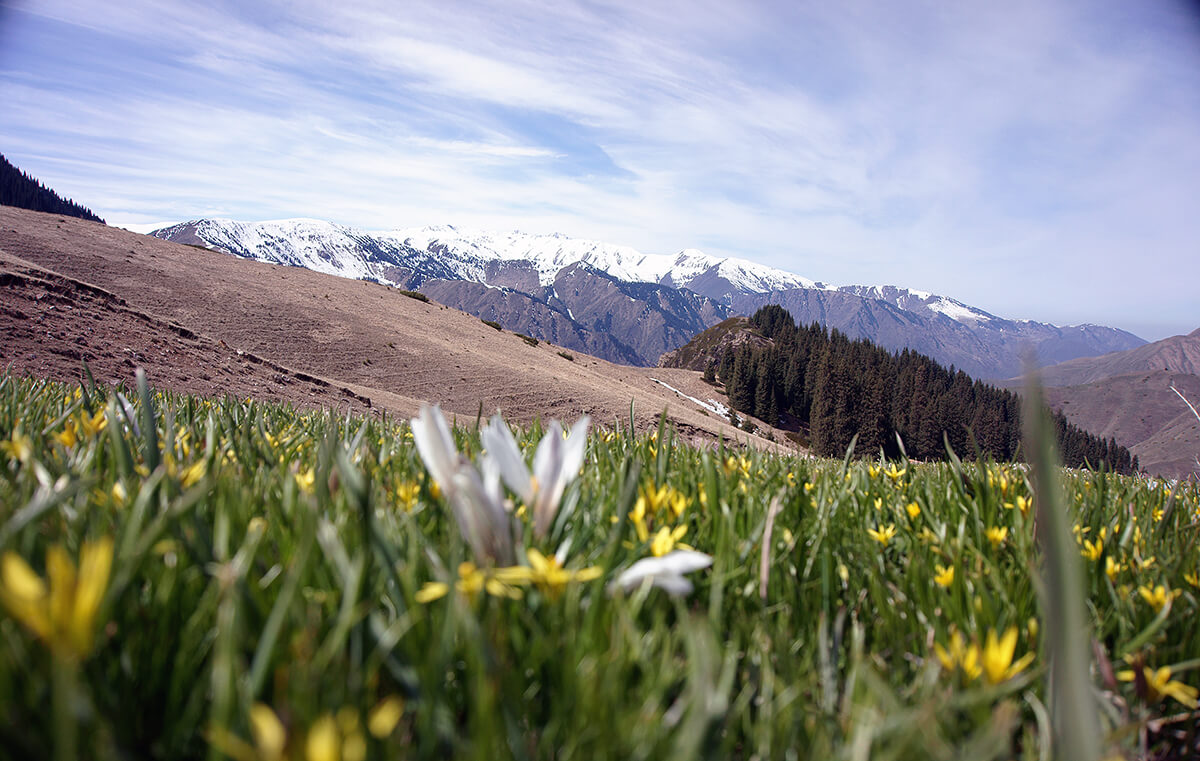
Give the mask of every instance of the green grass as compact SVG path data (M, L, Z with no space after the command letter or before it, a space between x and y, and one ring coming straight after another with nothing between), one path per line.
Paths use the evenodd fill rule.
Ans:
M1045 683L1049 669L1034 515L1018 506L1033 493L1023 468L992 463L865 463L785 458L766 453L685 446L665 427L650 435L593 430L581 476L569 487L547 540L536 543L524 518L523 546L549 554L566 545L567 569L601 568L600 578L555 589L525 586L519 599L457 592L422 604L419 593L429 581L454 581L459 563L471 558L447 506L426 474L405 420L351 417L231 399L213 400L133 389L116 392L0 376L0 585L0 755L29 758L222 758L219 748L253 754L252 708L267 705L287 729L289 758L306 758L304 740L332 733L351 740L341 756L354 756L362 742L369 758L1041 758L1048 754L1055 714ZM1079 557L1087 624L1103 658L1090 672L1103 748L1133 757L1149 755L1142 743L1184 743L1169 731L1195 731L1196 714L1158 730L1147 721L1189 713L1175 700L1158 701L1146 684L1108 678L1139 659L1189 685L1199 684L1197 487L1069 470L1060 477L1079 540L1105 539L1095 559ZM76 561L85 542L113 540L112 570L94 622L92 647L54 646L26 625L12 607L14 557L44 578L54 545ZM610 595L608 585L620 571L649 554L656 529L687 527L680 541L713 556L713 567L690 575L696 589L681 599L652 588ZM999 684L941 665L934 646L949 648L954 632L979 645L1015 626L1015 660L1032 652L1030 665ZM649 540L640 541L630 516L637 497L663 485L681 497L682 513L648 510ZM378 738L364 730L375 708L395 696L403 699L403 715ZM481 450L475 429L457 428L457 448L474 458ZM516 434L530 461L543 430L537 425ZM1169 601L1158 610L1143 597L1159 584ZM989 539L988 528L1008 530L1002 542Z

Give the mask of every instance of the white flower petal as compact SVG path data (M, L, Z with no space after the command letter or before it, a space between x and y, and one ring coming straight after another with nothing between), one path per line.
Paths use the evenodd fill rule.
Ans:
M637 587L648 578L653 585L662 588L670 594L686 594L691 591L692 585L682 574L708 567L712 562L711 556L700 552L684 550L676 550L661 557L650 557L639 560L619 575L612 585L627 591Z
M561 469L563 473L568 475L568 481L576 477L583 464L587 441L587 432L590 422L590 416L584 416L573 425L565 444L565 449Z
M549 529L558 510L565 488L577 475L582 464L586 448L586 430L591 418L585 416L572 427L570 438L564 441L561 426L557 421L552 421L538 448L534 462L534 474L539 487L534 508L534 526L535 536L544 536Z
M513 545L510 519L499 500L490 493L474 468L465 463L454 476L455 498L450 501L464 538L471 547L478 563L483 564L490 560L497 565L508 566L514 563ZM498 492L498 478L495 483Z
M534 500L534 492L529 470L518 446L509 428L497 413L481 433L481 439L487 458L494 461L505 484L528 505Z
M652 586L662 589L671 596L683 596L689 594L693 589L693 585L689 580L681 575L656 575L651 582Z
M445 492L453 489L453 479L459 463L459 456L447 423L439 407L422 406L418 417L410 420L414 441L420 455L429 473Z

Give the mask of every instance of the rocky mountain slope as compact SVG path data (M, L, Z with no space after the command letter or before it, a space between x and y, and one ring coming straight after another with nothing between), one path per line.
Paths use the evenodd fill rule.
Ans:
M1112 377L1134 373L1163 372L1200 376L1200 328L1190 334L1174 336L1129 350L1073 360L1040 371L1043 384L1049 386L1068 386L1085 384Z
M637 427L650 428L662 411L690 439L747 441L764 447L776 446L731 427L706 399L714 393L694 372L620 366L543 342L532 345L509 331L496 331L476 318L436 303L410 298L394 288L192 248L81 220L4 207L0 224L0 362L11 371L70 381L78 379L85 359L101 381L132 381L134 367L146 368L152 383L194 393L232 393L299 404L376 409L404 416L415 414L422 402L434 402L462 420L499 410L515 421L554 418L573 420L585 412L604 427L628 420L632 401Z
M1171 477L1200 476L1200 422L1171 387L1176 389L1195 406L1200 404L1200 333L1199 329L1187 335L1171 337L1127 351L1074 360L1039 371L1049 404L1064 413L1071 422L1106 436L1111 436L1138 456L1143 467L1149 472ZM1024 383L1023 378L1013 378L1006 384L1017 388Z
M1018 373L1025 350L1032 347L1043 364L1136 347L1145 342L1130 333L1101 326L1060 327L1038 322L1004 319L943 296L891 286L833 286L745 260L714 257L689 248L674 255L646 255L632 248L556 235L502 234L442 226L370 234L312 219L248 224L226 220L197 220L155 231L156 237L217 249L242 257L285 264L421 290L453 306L520 331L618 362L647 365L705 328L739 312L747 314L768 303L784 305L800 323L818 322L893 350L912 349L981 378L1002 378ZM572 288L558 286L566 272Z
M155 231L156 238L221 250L245 258L290 265L422 291L443 303L510 329L619 363L650 366L660 354L685 342L697 332L729 316L728 308L712 299L666 285L620 278L597 265L604 265L628 276L633 271L613 263L631 260L630 250L584 241L554 239L560 247L522 248L522 257L481 247L400 233L373 236L325 222L290 220L250 225L222 220L201 220Z

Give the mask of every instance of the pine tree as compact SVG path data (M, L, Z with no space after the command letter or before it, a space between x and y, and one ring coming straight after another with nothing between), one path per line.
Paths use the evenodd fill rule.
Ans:
M32 177L21 171L0 154L0 204L44 212L76 217L104 223L104 220L85 208L68 199L64 199Z

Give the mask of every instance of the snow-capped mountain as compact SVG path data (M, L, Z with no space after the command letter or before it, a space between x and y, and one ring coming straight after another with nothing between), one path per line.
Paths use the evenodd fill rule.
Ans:
M442 252L449 257L463 262L522 261L531 263L537 272L541 285L550 285L563 267L582 262L627 282L654 283L701 292L690 285L699 279L709 276L724 278L736 291L763 292L799 287L818 287L816 283L800 276L752 262L734 258L722 259L695 249L686 249L674 255L642 253L631 247L568 237L561 234L538 235L519 232L495 233L448 226L437 226L381 233L380 237L399 241L414 248ZM479 274L463 272L464 279L477 279Z
M371 233L316 220L298 219L253 223L207 219L178 224L151 233L162 239L217 249L245 258L279 263L426 292L441 302L524 333L619 362L653 365L660 354L685 343L693 334L735 313L750 313L769 302L784 306L801 322L818 322L894 350L913 349L981 378L1004 378L1020 372L1023 350L1032 346L1045 364L1133 348L1146 343L1128 332L1100 326L1061 327L1025 320L1004 319L945 296L893 286L834 286L750 261L713 256L692 248L673 254L646 254L630 247L554 234L498 233L451 226L436 226Z

